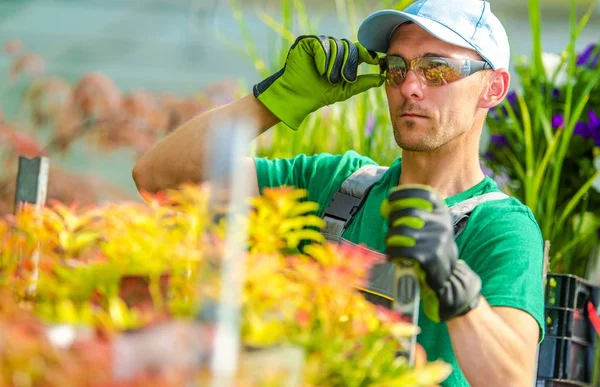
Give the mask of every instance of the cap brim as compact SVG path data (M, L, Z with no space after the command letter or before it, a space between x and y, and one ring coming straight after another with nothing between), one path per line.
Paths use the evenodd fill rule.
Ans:
M399 11L391 10L383 10L371 14L360 26L358 32L358 41L366 48L378 52L384 53L388 51L390 39L398 26L406 22L410 21L418 25L429 33L437 38L450 44L475 50L475 48L458 34L451 29L435 21Z

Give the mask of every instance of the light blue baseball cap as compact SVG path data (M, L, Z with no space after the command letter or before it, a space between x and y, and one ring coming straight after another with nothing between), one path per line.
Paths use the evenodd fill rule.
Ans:
M358 33L358 41L369 50L385 53L388 49L390 40L395 31L401 24L410 21L418 25L432 35L441 40L454 45L471 49L475 51L495 69L503 68L508 70L510 62L510 47L505 29L497 17L492 13L490 3L486 1L476 0L418 0L407 7L404 11L388 10L377 11L366 18L359 28Z

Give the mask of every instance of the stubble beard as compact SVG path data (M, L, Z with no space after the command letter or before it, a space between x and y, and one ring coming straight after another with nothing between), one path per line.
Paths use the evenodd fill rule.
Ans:
M426 152L440 149L454 137L450 128L448 125L442 125L433 118L430 112L411 102L404 101L394 112L390 106L390 113L395 141L402 150L416 152ZM401 115L408 112L425 116L428 119L417 119L403 118Z
M436 149L443 145L445 138L445 133L441 132L433 126L429 125L425 128L418 128L418 123L411 120L404 120L398 114L392 122L394 137L397 144L400 148L406 151L421 152L431 151ZM416 137L420 134L420 137L412 139L409 137ZM414 133L417 129L419 133Z

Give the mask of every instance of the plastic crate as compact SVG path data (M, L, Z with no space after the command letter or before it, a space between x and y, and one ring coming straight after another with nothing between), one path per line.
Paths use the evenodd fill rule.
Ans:
M591 386L597 376L593 374L600 369L600 357L595 356L595 350L594 346L582 342L575 339L560 337L546 336L541 344L538 359L538 379L559 379L563 381L582 383L582 384Z
M575 339L587 344L595 345L597 341L597 335L592 324L590 322L587 308L583 311L571 309L547 307L545 310L546 335Z
M538 379L535 386L538 387L594 387L589 384L574 382L566 380L556 379Z
M600 287L594 285L576 276L565 274L556 274L548 273L547 278L545 297L545 303L546 307L562 308L583 311L587 308L587 304L590 300L595 306L599 306L599 299Z

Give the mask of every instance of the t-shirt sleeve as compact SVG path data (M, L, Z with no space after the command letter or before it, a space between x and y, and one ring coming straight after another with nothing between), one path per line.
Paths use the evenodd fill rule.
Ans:
M333 194L348 176L361 167L368 164L376 164L374 161L353 151L349 151L341 155L334 155L323 153L309 156L302 154L292 158L271 159L265 158L255 158L258 185L260 194L266 188L270 187L291 186L308 190L308 200L319 203L321 209L328 203Z
M497 209L492 205L485 211L479 214L478 218L483 219L477 228L477 232L470 235L461 256L480 277L482 281L482 295L491 306L498 306L518 308L530 314L538 323L540 330L540 342L544 334L544 288L542 276L543 266L544 243L539 226L532 214L526 207L522 206L509 211Z

